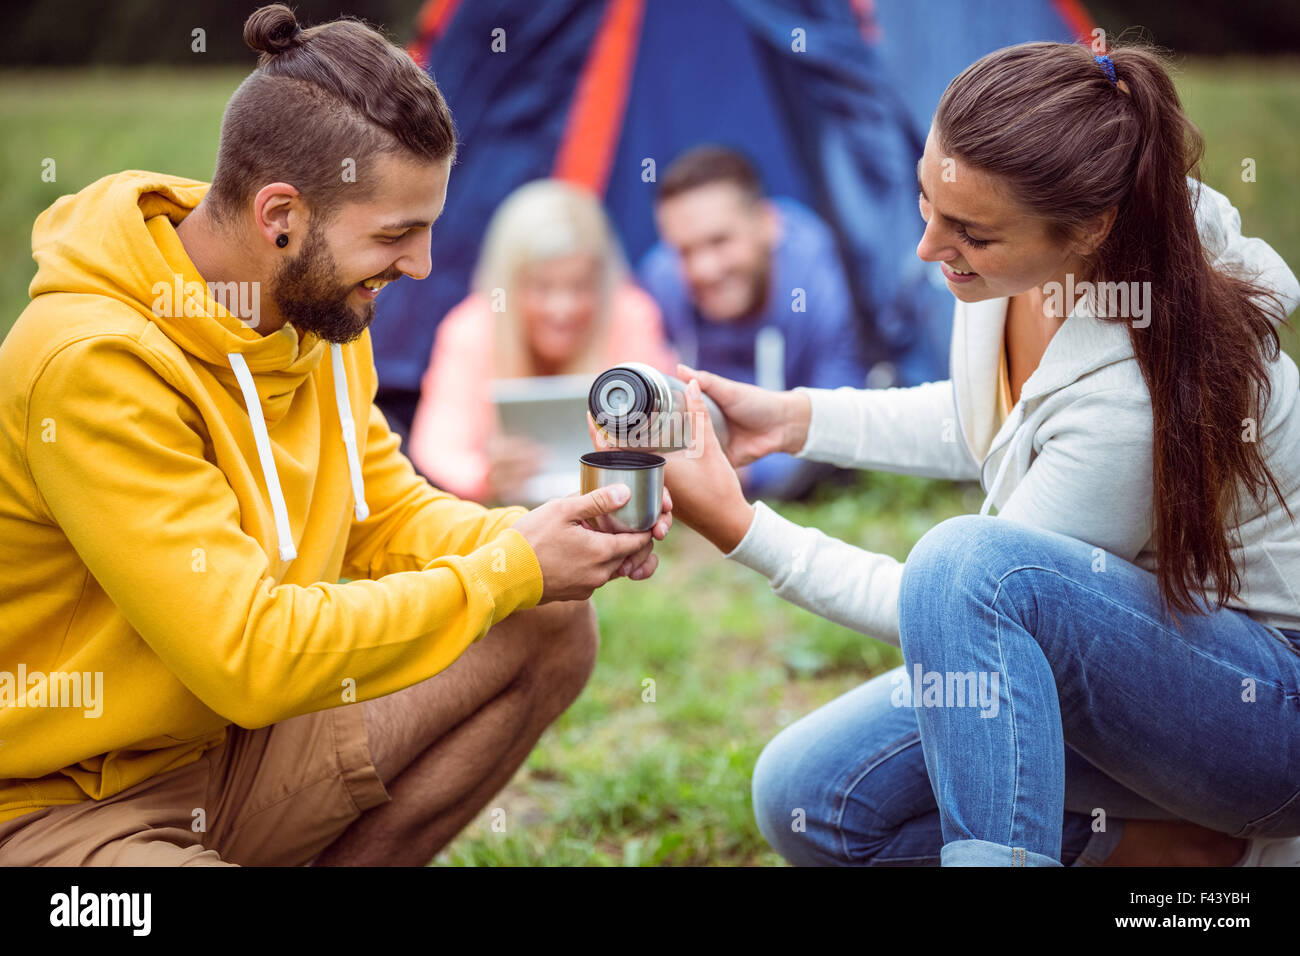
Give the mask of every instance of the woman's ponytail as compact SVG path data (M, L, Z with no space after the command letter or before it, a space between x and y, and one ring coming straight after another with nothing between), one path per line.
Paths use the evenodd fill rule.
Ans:
M1194 210L1200 184L1195 178L1204 141L1183 110L1161 56L1147 46L1124 46L1109 53L1115 81L1086 46L1032 42L990 53L958 76L943 95L935 119L935 132L946 154L1006 179L1023 204L1036 212L1063 241L1114 206L1116 214L1110 231L1085 264L1087 281L1148 289L1149 312L1140 323L1092 309L1103 320L1128 322L1134 352L1150 394L1153 416L1153 491L1158 583L1167 606L1186 612L1202 610L1192 596L1213 587L1219 607L1238 595L1241 579L1232 557L1243 489L1262 505L1270 489L1287 505L1256 441L1242 437L1248 421L1260 422L1269 397L1268 365L1281 351L1276 323L1285 320L1275 296L1248 277L1217 272L1199 237Z

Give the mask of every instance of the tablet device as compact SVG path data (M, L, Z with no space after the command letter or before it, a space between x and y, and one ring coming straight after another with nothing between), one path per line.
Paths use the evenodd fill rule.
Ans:
M595 375L565 375L494 380L493 398L503 435L524 437L543 447L543 459L538 471L524 486L518 496L520 504L532 507L556 497L561 497L580 491L579 457L593 449L586 423L588 394Z

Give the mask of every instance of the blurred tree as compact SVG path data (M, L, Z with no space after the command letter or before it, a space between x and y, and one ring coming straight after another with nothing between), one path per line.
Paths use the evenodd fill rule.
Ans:
M1112 37L1131 27L1143 27L1148 39L1179 54L1300 54L1300 4L1268 0L1083 0L1083 4L1100 26Z
M15 0L8 5L10 29L0 33L0 65L14 66L161 63L171 64L192 63L201 56L206 63L245 63L252 57L242 41L242 21L261 4L258 0L187 0L119 0L107 3L91 0ZM1182 54L1300 53L1300 4L1261 0L1084 0L1082 5L1109 34L1116 35L1130 27L1141 26L1153 40ZM404 44L410 39L421 0L296 0L291 4L301 22L309 26L347 13L382 26L393 39ZM204 29L206 51L201 54L192 51L194 29ZM984 0L996 16L997 4ZM914 0L877 0L882 3Z
M54 66L100 64L187 64L250 63L254 56L242 41L242 26L249 14L264 4L255 0L186 0L113 0L107 3L90 0L20 0L7 4L9 29L0 33L0 66ZM292 0L290 4L302 25L309 26L345 15L356 16L383 28L390 37L403 45L410 39L421 0ZM202 28L205 52L199 53L194 50L194 31Z

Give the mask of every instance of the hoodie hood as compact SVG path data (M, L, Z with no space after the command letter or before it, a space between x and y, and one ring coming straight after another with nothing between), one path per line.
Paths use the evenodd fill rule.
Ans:
M292 560L296 554L267 430L285 416L297 388L315 371L327 352L331 352L336 399L353 488L357 518L364 521L366 514L356 434L339 345L297 330L290 322L271 334L262 335L223 305L189 258L175 228L197 206L210 188L207 183L151 172L132 170L102 178L74 195L63 196L38 217L33 228L33 253L38 269L28 291L31 297L57 292L102 295L121 301L155 324L176 345L200 363L230 392L244 401L276 521L282 560ZM242 302L255 301L262 291L256 287L243 294Z
M183 350L201 362L235 395L241 390L228 356L241 354L255 379L257 393L266 421L272 425L283 415L296 389L324 358L328 344L312 333L301 334L289 323L270 335L259 334L210 295L207 284L186 253L175 227L199 204L210 184L162 174L133 170L102 178L79 192L59 199L37 219L33 231L33 256L39 267L28 291L33 298L48 291L106 295L130 305L155 324Z

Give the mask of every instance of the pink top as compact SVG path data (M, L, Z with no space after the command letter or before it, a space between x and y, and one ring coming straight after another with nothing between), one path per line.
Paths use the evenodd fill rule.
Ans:
M497 428L492 402L494 315L486 298L473 293L453 309L439 325L411 428L408 455L417 468L436 486L460 497L481 501L487 496L488 461L486 452L488 437ZM625 284L615 295L605 368L630 361L642 362L674 375L677 358L665 341L660 313L652 297L633 284Z

